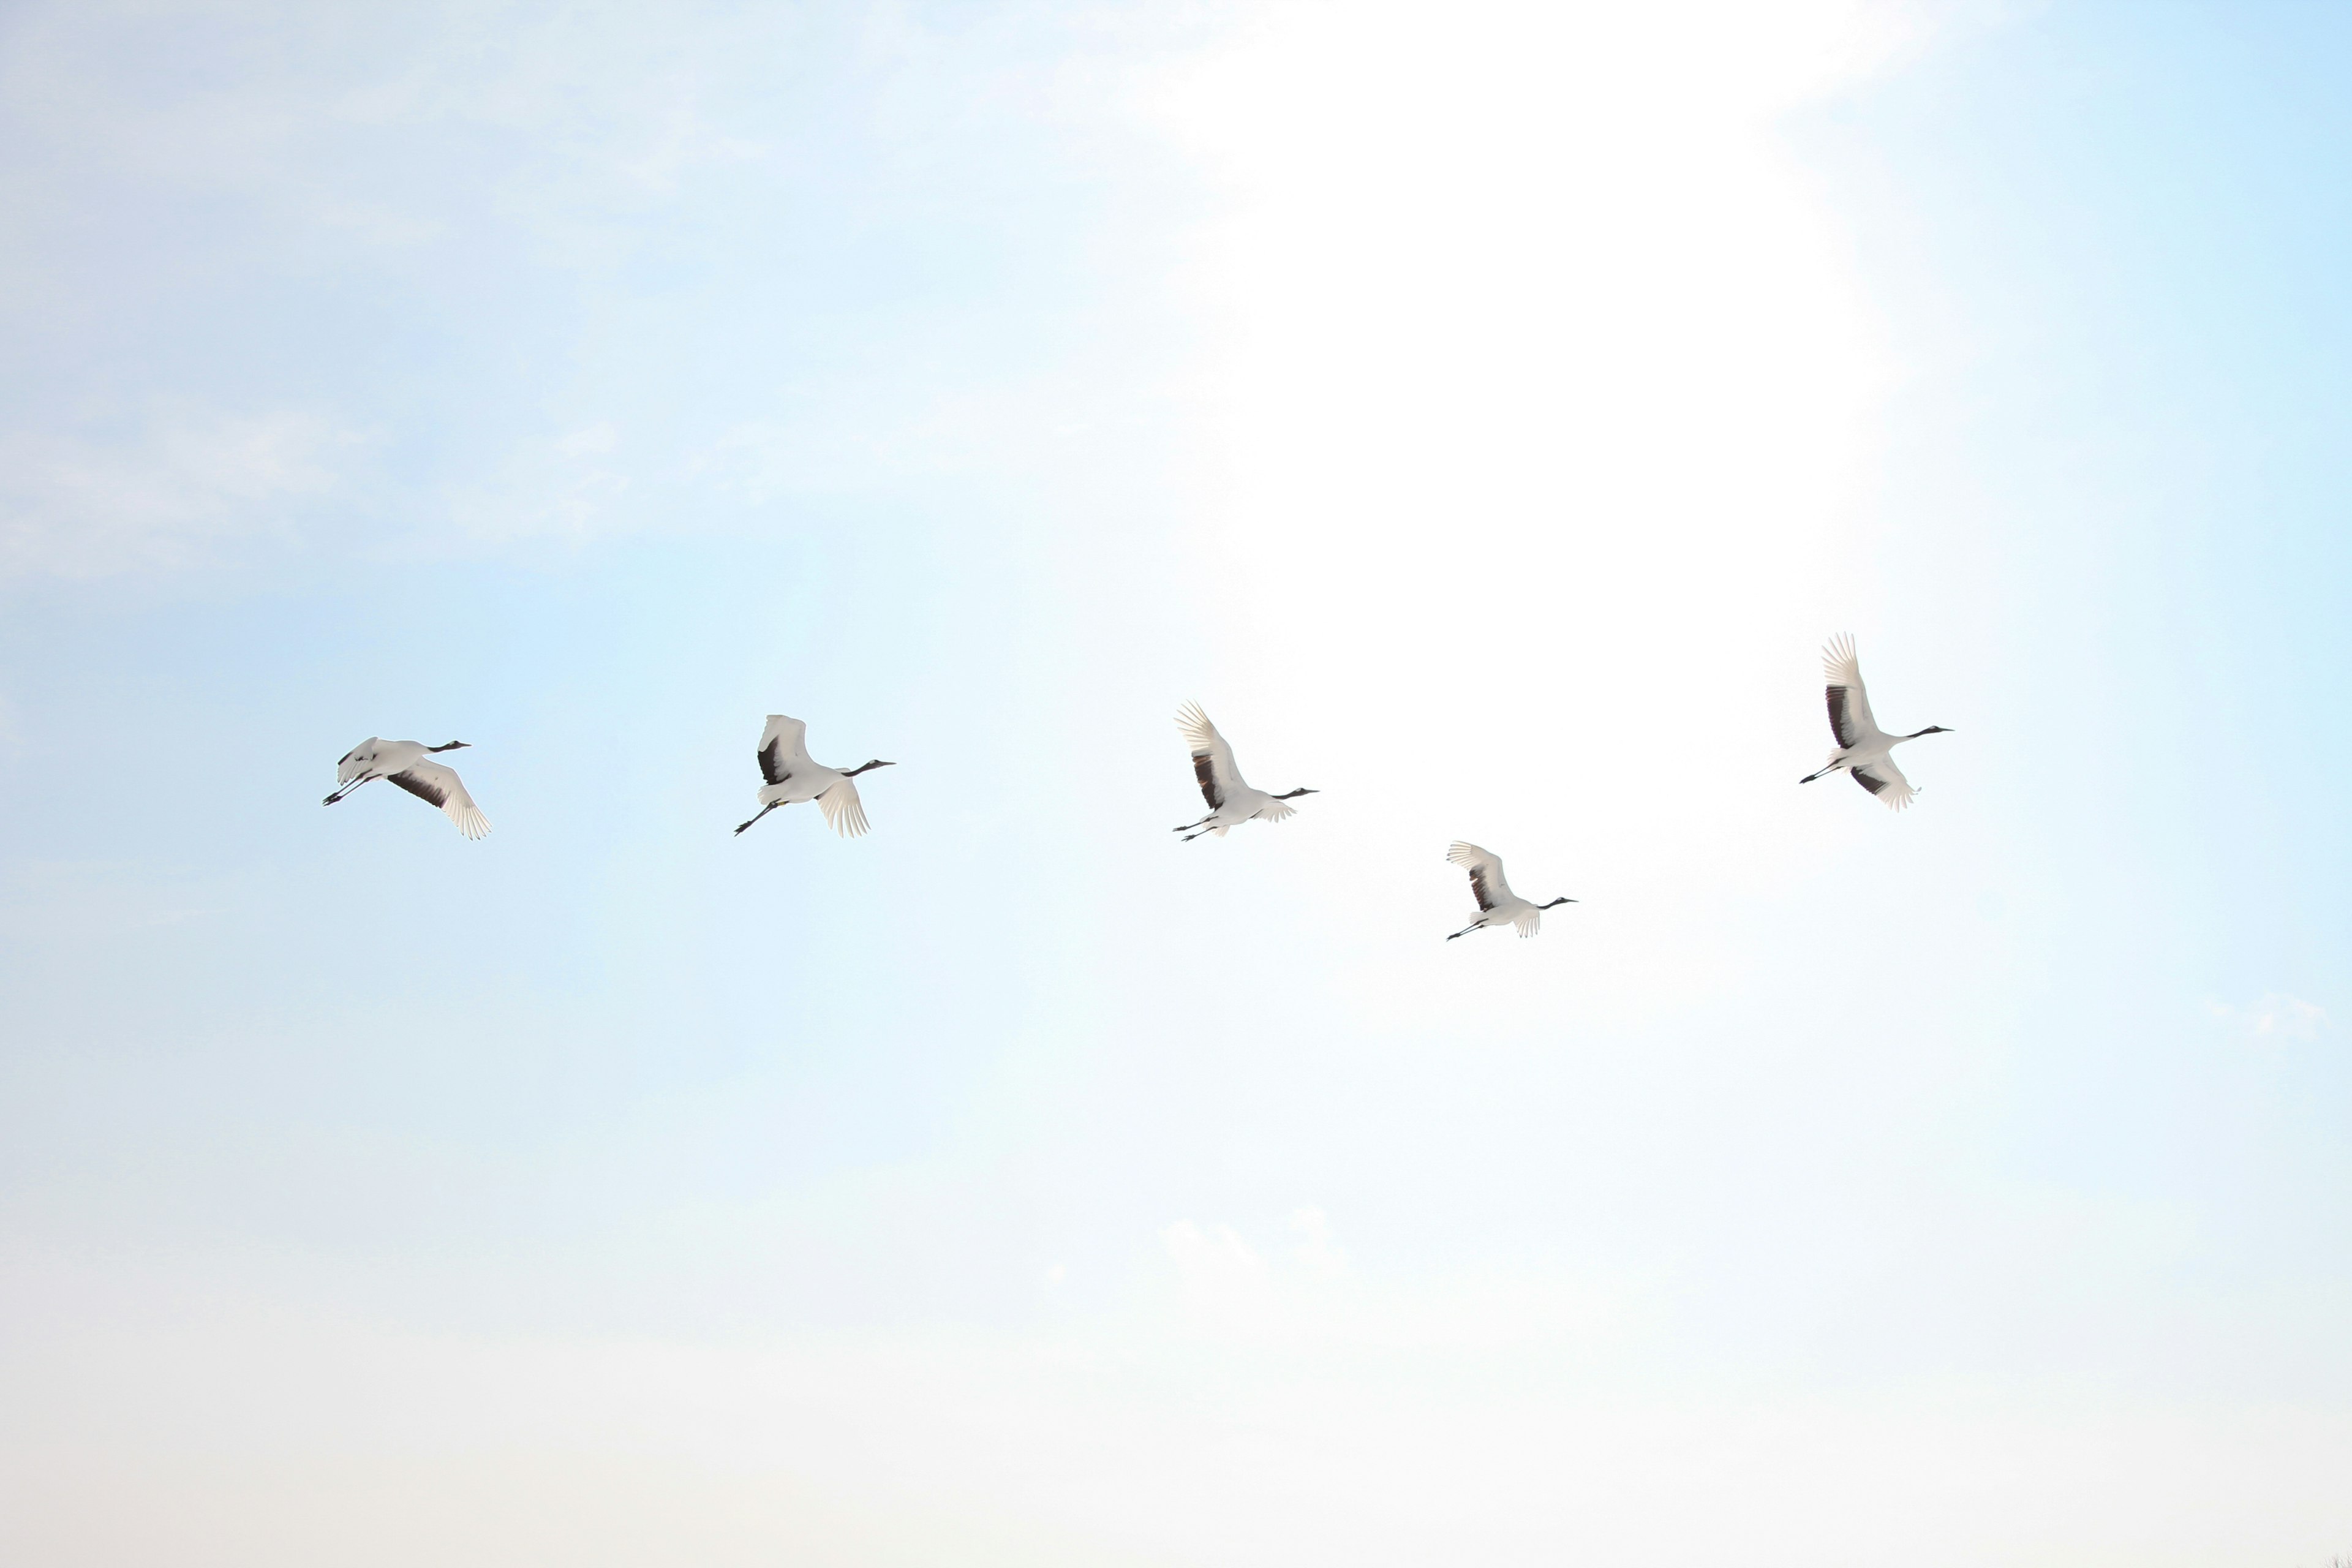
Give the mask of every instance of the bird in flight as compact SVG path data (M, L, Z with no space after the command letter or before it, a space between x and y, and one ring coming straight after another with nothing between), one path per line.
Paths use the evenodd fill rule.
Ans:
M321 804L334 805L366 783L381 777L443 811L468 840L478 840L488 834L491 826L451 767L428 760L428 754L467 748L467 742L453 742L431 748L412 741L386 741L373 736L350 751L338 763L338 787Z
M1857 783L1895 811L1906 807L1916 792L1890 757L1894 746L1924 735L1951 731L1936 725L1904 735L1890 735L1877 727L1863 681L1852 637L1841 635L1825 646L1823 656L1829 721L1837 744L1825 765L1799 782L1807 783L1843 769L1850 772Z
M1539 930L1541 910L1576 900L1562 897L1538 906L1513 893L1505 879L1502 859L1486 848L1458 840L1450 846L1446 859L1466 868L1473 893L1482 911L1479 918L1461 931L1448 934L1451 941L1485 927L1514 924L1522 939L1534 936Z
M814 799L829 825L843 837L858 837L869 830L854 777L867 771L896 764L876 759L844 773L814 762L804 749L805 722L782 715L769 715L757 754L764 785L755 796L762 809L733 830L739 837L769 812L780 806Z
M1239 773L1232 749L1197 703L1189 703L1177 714L1177 721L1190 745L1196 778L1211 814L1199 821L1171 830L1184 835L1184 843L1209 832L1222 837L1233 827L1254 819L1278 823L1296 813L1286 802L1318 791L1301 787L1276 796L1246 784Z

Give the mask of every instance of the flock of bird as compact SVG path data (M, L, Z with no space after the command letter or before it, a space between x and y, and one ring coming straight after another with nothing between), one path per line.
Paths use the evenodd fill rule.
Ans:
M1843 770L1890 809L1903 810L1918 793L1891 758L1894 747L1927 734L1951 732L1934 725L1903 735L1884 731L1874 718L1851 637L1839 637L1823 652L1827 710L1835 745L1823 766L1799 781L1801 784ZM877 759L844 771L815 763L806 752L804 721L782 715L769 715L756 755L763 784L755 795L760 811L733 830L738 837L778 807L814 800L829 826L843 837L860 837L869 826L855 780L858 774L896 764ZM1189 703L1176 715L1209 815L1173 829L1186 843L1207 833L1221 837L1248 821L1280 822L1296 814L1289 802L1318 791L1301 787L1275 795L1245 783L1231 746L1197 703ZM467 839L478 840L490 827L453 768L429 758L469 744L455 741L437 746L370 737L340 760L337 788L322 802L331 806L373 780L383 779L442 810ZM1576 900L1563 897L1538 905L1511 891L1499 855L1460 840L1448 848L1447 860L1465 868L1479 916L1446 940L1510 924L1523 939L1538 933L1542 910Z

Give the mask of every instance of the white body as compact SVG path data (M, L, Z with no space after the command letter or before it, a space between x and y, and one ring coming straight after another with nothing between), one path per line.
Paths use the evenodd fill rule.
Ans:
M1239 773L1233 750L1197 703L1189 703L1176 716L1180 728L1190 745L1197 782L1211 815L1188 828L1176 829L1194 837L1204 831L1223 837L1231 828L1250 821L1280 822L1296 814L1287 801L1249 785Z
M457 749L461 742L436 748L412 741L388 741L373 736L347 753L338 764L338 789L325 800L331 805L365 784L382 778L439 808L468 840L479 840L491 830L486 816L477 807L455 770L429 759L433 752Z
M843 837L856 837L870 830L855 781L842 772L814 762L804 751L805 722L782 715L769 715L757 754L765 783L755 797L763 810L815 800L829 825Z
M1457 840L1448 848L1447 860L1466 868L1472 890L1481 910L1480 917L1454 938L1486 927L1514 926L1521 938L1530 938L1539 931L1542 910L1549 905L1538 906L1513 893L1505 879L1501 858L1477 846ZM1554 902L1574 901L1562 899Z
M1859 668L1853 640L1843 636L1825 645L1823 658L1827 704L1833 738L1838 743L1815 776L1843 770L1891 809L1899 811L1910 805L1916 792L1890 755L1894 747L1917 736L1888 734L1876 724Z

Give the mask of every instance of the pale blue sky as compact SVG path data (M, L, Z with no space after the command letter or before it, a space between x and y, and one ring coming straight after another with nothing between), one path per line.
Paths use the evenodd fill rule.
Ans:
M2352 1124L2345 708L2352 18L2320 5L1118 6L16 6L0 25L0 1556L35 1563L1712 1563L2315 1566L2352 1549ZM1794 785L1824 754L1817 648L1852 629L1885 722L1951 727L1905 755L1920 802L1895 817L1843 781ZM855 843L796 808L740 840L762 714L799 714L824 761L887 757ZM367 734L474 742L457 761L497 830L478 845L389 789L321 811L336 756ZM1318 787L1291 823L1178 847L1165 828L1200 813L1171 712L1197 697L1263 785ZM1497 848L1522 893L1574 895L1535 942L1468 939L1454 837Z

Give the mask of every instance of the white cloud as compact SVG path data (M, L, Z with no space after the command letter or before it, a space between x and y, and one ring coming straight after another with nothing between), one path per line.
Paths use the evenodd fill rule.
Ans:
M1161 1247L1175 1265L1187 1307L1197 1319L1231 1331L1263 1327L1276 1306L1272 1281L1265 1265L1230 1226L1222 1225L1202 1226L1190 1219L1180 1219L1161 1230Z
M20 430L0 435L0 579L39 574L82 577L189 564L238 540L291 535L302 525L305 505L335 491L359 437L322 416L296 409L245 414L184 409L160 413L117 435Z
M911 1326L716 1342L408 1332L243 1298L157 1305L152 1280L102 1313L22 1270L10 1274L18 1315L0 1349L13 1397L0 1410L0 1549L25 1562L231 1561L249 1564L639 1563L661 1549L696 1564L941 1563L1081 1568L1589 1561L1693 1565L1720 1562L1726 1530L1739 1531L1742 1561L1772 1567L1880 1561L1894 1538L1927 1565L2294 1563L2339 1524L2352 1419L2328 1402L2107 1402L1973 1383L1800 1393L1704 1387L1631 1403L1602 1376L1516 1343L1479 1355L1225 1347L1123 1331L1108 1351L1085 1327L1054 1337ZM159 1507L104 1507L128 1491Z
M2284 993L2271 993L2242 1007L2214 1001L2208 1004L2209 1012L2248 1038L2267 1043L2315 1040L2328 1023L2326 1011L2314 1004Z
M1312 1277L1329 1279L1345 1274L1348 1267L1345 1253L1338 1247L1326 1212L1318 1206L1309 1205L1295 1209L1290 1218L1290 1228L1297 1239L1294 1254L1300 1268Z
M5 162L16 243L0 262L0 321L34 348L16 376L51 408L164 395L229 413L122 433L1 411L0 574L78 575L194 564L290 527L282 503L320 491L334 436L274 408L290 384L383 442L380 514L340 535L353 553L448 552L646 531L773 525L776 496L859 488L903 492L908 478L1037 448L1038 434L1118 399L1059 388L1068 310L1106 276L1086 271L1097 193L1167 178L1158 149L1101 134L1122 65L1140 49L1115 27L1072 30L1085 6L963 16L898 5L641 8L524 3L401 17L261 0L213 21L40 0L12 16L0 79L20 132ZM126 246L112 215L142 214L153 237ZM1039 275L1079 277L1070 290L1035 285Z
M1433 1329L1432 1303L1388 1297L1375 1302L1362 1295L1326 1212L1317 1205L1301 1205L1286 1216L1286 1247L1255 1248L1231 1226L1180 1219L1160 1231L1161 1248L1174 1265L1185 1310L1195 1325L1233 1338L1298 1344L1425 1342ZM1484 1338L1495 1326L1492 1315L1473 1300L1475 1290L1449 1290L1434 1313L1446 1319L1438 1335Z
M461 490L450 502L451 519L465 537L478 542L494 542L533 538L554 538L576 542L602 533L624 531L627 521L619 508L635 482L617 424L599 419L541 440L521 442L509 454L502 474L491 483ZM421 535L412 543L429 551L447 547L445 535Z

